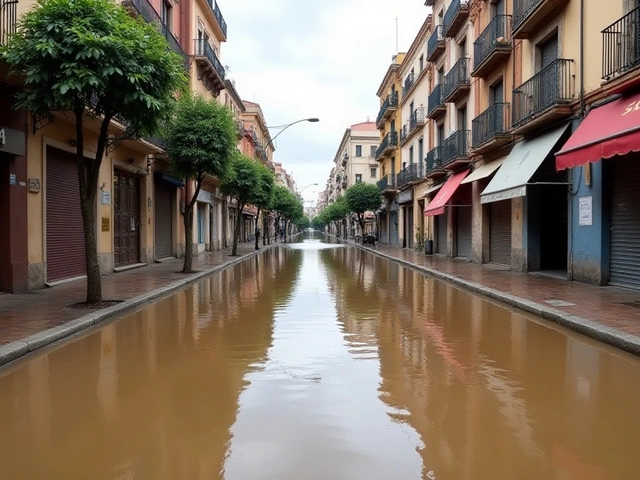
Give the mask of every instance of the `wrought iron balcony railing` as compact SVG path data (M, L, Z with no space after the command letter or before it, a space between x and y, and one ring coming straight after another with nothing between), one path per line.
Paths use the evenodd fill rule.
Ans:
M225 38L227 38L227 25L220 9L216 1L214 0L208 0L208 4L212 11L220 28L223 33Z
M558 105L570 103L573 98L573 81L570 69L573 60L565 59L557 59L542 69L532 77L513 91L513 126L518 127L548 108Z
M439 84L433 87L432 93L428 96L428 111L427 116L431 117L437 109L444 106L443 94L444 86L443 84Z
M442 169L443 165L443 146L437 146L428 152L425 159L426 169L426 173L427 175L435 171Z
M400 132L400 141L401 143L405 141L408 138L409 134L409 122L406 123L408 124L403 125L403 126Z
M387 133L380 144L376 152L376 159L380 158L385 152L389 147L394 147L398 145L398 134L395 130Z
M0 0L0 45L6 45L7 42L11 34L15 33L17 21L17 10L18 0Z
M470 131L466 130L459 130L454 132L444 140L443 147L443 167L457 160L467 158L469 157L469 149Z
M411 114L409 124L409 129L411 134L415 130L420 126L424 125L425 121L425 114L424 107L417 107Z
M494 16L493 18L479 36L474 43L474 70L481 67L493 53L499 50L510 50L512 46L512 39L510 25L512 16L499 14Z
M418 180L422 175L421 161L418 163L410 164L399 172L397 180L397 185L399 189L403 187L411 182Z
M217 73L221 81L224 81L225 77L225 70L218 58L214 50L206 39L194 39L195 47L194 51L196 56L205 57L213 68Z
M435 60L435 56L444 51L445 43L445 39L443 31L443 25L437 25L428 40L427 45L427 59L431 61Z
M443 98L447 100L455 96L460 88L470 88L470 82L469 68L470 58L460 58L449 71L446 75L445 80L443 94Z
M640 6L634 9L624 16L602 31L602 78L606 81L624 73L640 64Z
M406 78L404 82L403 89L403 98L407 93L412 87L414 85L416 76L415 73L410 73Z
M475 118L472 122L472 146L475 148L499 136L504 136L509 134L510 123L509 120L509 103L501 103L495 103Z
M469 0L452 0L445 13L443 22L444 26L444 35L450 37L456 34L462 22L465 15L468 15L469 9Z
M388 189L395 189L396 181L395 174L387 174L380 180L377 182L379 190L382 192Z
M390 108L396 108L398 105L398 92L393 92L387 96L382 105L379 112L377 117L376 124L379 125L381 121L385 116L385 115Z

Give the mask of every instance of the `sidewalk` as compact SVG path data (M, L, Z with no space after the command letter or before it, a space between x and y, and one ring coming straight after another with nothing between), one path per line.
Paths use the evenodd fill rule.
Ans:
M497 266L483 265L436 255L428 256L421 252L378 244L374 249L361 247L385 257L393 259L431 275L530 312L601 341L640 356L640 292L618 288L592 286L534 273L527 274L515 272Z
M231 248L202 254L194 257L193 268L196 273L189 275L180 273L184 259L173 259L131 270L106 276L102 280L104 300L114 299L126 301L114 306L98 310L71 308L68 305L84 301L86 289L84 279L62 284L52 288L43 289L21 294L8 294L0 295L0 365L17 357L9 343L27 339L42 333L42 340L37 348L52 342L44 342L44 332L49 329L60 326L58 339L70 335L69 331L62 331L66 325L71 325L76 320L99 316L104 317L103 312L113 317L154 297L159 297L209 274L213 270L237 263L247 256L255 252L253 242L238 245L238 257L230 257ZM85 322L74 330L79 331L87 326ZM135 305L130 304L133 298L138 300ZM261 251L266 249L260 244ZM26 348L30 351L36 348Z

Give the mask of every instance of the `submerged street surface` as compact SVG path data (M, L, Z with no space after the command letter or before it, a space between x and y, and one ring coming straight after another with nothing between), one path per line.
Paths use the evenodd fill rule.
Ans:
M84 479L368 480L415 479L467 480L540 479L618 480L637 478L640 382L640 362L636 358L440 282L353 247L322 242L320 236L309 236L301 243L278 247L105 327L0 372L0 461L2 478L79 480Z

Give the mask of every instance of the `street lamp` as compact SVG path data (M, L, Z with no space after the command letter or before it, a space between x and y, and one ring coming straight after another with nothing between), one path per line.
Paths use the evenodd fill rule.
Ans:
M313 183L306 186L300 190L297 191L297 194L300 195L306 189L312 186L318 186L318 183Z
M298 123L305 122L315 123L319 122L319 118L304 118L306 119L301 119L291 123L283 125L268 127L266 128L270 129L281 129L275 136L271 138L271 139L264 148L266 152L268 147L273 145L273 143L277 137L287 129L292 126Z

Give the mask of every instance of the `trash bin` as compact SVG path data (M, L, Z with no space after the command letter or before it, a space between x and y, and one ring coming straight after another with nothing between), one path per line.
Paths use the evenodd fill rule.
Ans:
M433 240L425 240L424 251L425 249L425 255L432 255L433 253Z

